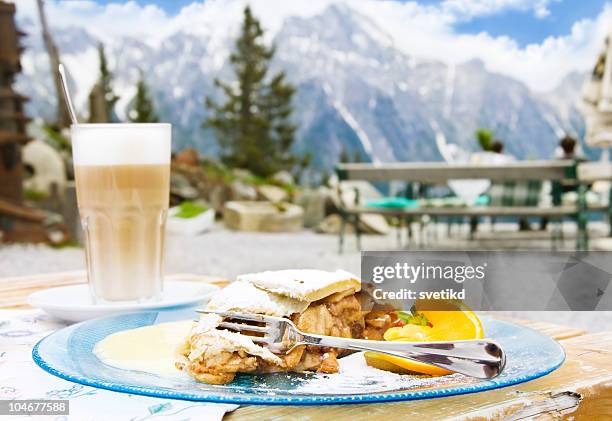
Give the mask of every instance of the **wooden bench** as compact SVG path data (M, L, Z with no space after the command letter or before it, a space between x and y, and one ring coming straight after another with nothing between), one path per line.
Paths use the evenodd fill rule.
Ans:
M358 193L353 205L341 204L340 214L342 221L339 237L339 247L342 252L346 224L351 223L354 227L357 237L357 245L360 249L360 214L373 213L398 217L410 217L428 215L434 217L443 216L476 218L485 216L496 217L525 217L536 216L559 220L565 217L571 217L576 221L578 230L576 250L584 250L588 248L588 239L587 224L589 212L606 212L609 217L612 213L611 205L587 207L586 194L588 183L603 179L612 180L612 167L606 163L582 163L572 160L551 160L549 161L521 161L497 165L481 165L430 163L387 163L383 164L353 163L340 164L335 168L340 181L357 180L376 182L401 181L409 183L417 182L426 185L444 185L451 180L474 179L486 179L492 182L525 181L553 181L551 206L542 207L526 206L493 206L386 208L365 207L360 204ZM562 185L576 185L578 198L575 206L561 206ZM553 231L553 248L558 235Z

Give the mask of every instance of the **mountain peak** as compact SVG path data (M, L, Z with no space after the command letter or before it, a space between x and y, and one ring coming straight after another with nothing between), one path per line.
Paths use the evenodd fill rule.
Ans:
M485 71L486 69L484 61L479 58L473 58L461 64L463 67L472 69L473 70Z
M276 38L298 37L304 39L310 39L323 45L327 48L331 48L347 52L364 52L371 53L388 47L393 44L391 36L383 31L370 19L343 3L334 3L325 8L321 13L310 17L290 17L286 19Z
M272 71L284 70L288 78L297 88L294 119L298 125L296 153L311 152L318 168L332 168L343 148L376 161L440 160L436 140L441 137L467 151L474 149L473 132L479 127L492 127L507 143L509 150L519 158L530 156L549 157L556 144L556 127L580 133L584 123L572 106L564 107L561 113L544 95L531 92L524 84L512 78L488 72L482 60L474 59L456 66L447 66L439 62L413 59L395 47L390 36L370 18L354 10L350 3L336 2L310 17L290 16L284 19L274 38L276 49ZM234 80L228 64L228 52L232 47L227 27L212 26L197 34L190 28L182 28L163 37L159 43L149 44L135 37L107 44L107 53L115 77L113 84L122 99L116 110L120 116L130 100L137 75L131 70L139 68L147 69L147 79L161 120L174 123L174 149L192 145L204 153L214 154L218 149L212 134L200 128L206 112L203 97L219 95L212 82L215 78ZM45 49L39 38L32 34L32 45L24 53L24 73L18 78L18 89L31 98L26 110L30 116L53 119L55 106L54 90ZM54 34L64 62L81 70L72 90L79 108L85 108L88 94L98 75L97 39L85 32L80 35L68 28L57 28ZM568 82L569 89L562 92L566 101L577 99L579 94Z

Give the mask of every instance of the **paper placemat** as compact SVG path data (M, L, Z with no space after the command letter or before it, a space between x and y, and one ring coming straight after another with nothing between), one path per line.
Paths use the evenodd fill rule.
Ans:
M64 322L52 318L39 310L0 310L0 400L21 399L68 399L70 403L70 416L37 416L36 420L128 420L132 421L159 420L177 421L182 420L221 420L226 412L235 410L238 405L213 404L155 398L118 393L90 387L66 381L46 373L35 364L31 357L32 348L40 339L57 329L67 326ZM14 419L25 419L22 415Z

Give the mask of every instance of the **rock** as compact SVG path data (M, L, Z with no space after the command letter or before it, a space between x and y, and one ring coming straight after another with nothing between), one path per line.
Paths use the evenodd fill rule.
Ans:
M387 235L390 231L390 227L386 219L382 215L376 214L361 214L360 217L360 227L363 232L368 234L372 234Z
M248 179L253 178L253 175L249 170L240 168L235 168L234 170L233 168L233 173L236 178L244 180L244 179Z
M198 166L200 161L199 153L193 148L186 148L181 151L174 156L174 161L178 163L193 166Z
M242 181L237 179L233 181L230 185L231 193L231 199L235 201L252 200L257 200L257 191L255 187Z
M385 218L381 215L375 214L362 214L360 217L360 229L363 234L387 235L391 229ZM316 230L318 232L330 234L339 234L341 223L341 217L337 214L333 214L328 216L318 224ZM355 231L352 223L346 223L345 233L352 233Z
M287 200L288 196L287 191L280 187L273 185L263 185L258 187L257 186L258 195L264 200L269 201L273 203L277 203L282 202Z
M223 215L225 226L230 229L244 231L275 232L290 232L302 230L303 212L301 207L291 204L283 204L280 206L271 202L257 201L232 201L226 203Z
M31 170L32 175L24 180L24 188L33 192L40 193L46 196L51 194L54 185L58 192L63 192L67 183L66 168L64 161L60 153L47 143L39 140L32 140L23 147L22 158L24 165Z
M284 170L278 172L271 176L271 180L272 180L280 184L292 185L296 183L295 182L294 178L290 172Z
M51 228L53 229L48 229L47 234L50 243L54 245L60 245L65 242L69 239L67 236L65 231L59 230L61 229Z
M192 186L188 179L184 175L173 172L171 174L170 186L170 190L171 194L179 197L185 199L191 200L197 198L199 195L198 190Z
M300 205L304 210L304 226L308 228L315 228L325 219L326 213L326 205L331 199L332 194L330 190L324 187L321 187L317 189L308 189L301 191L296 200L296 204Z
M224 205L229 199L231 192L227 187L221 184L217 184L209 190L208 199L210 206L218 212L221 213L223 210Z
M339 214L333 214L326 217L317 225L316 230L318 232L328 234L337 234L340 232L341 218ZM354 231L351 223L346 225L345 233L351 233Z

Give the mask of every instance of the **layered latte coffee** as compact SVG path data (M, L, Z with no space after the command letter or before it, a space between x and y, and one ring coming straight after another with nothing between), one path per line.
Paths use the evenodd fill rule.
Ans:
M164 235L169 198L170 168L170 126L163 124L118 124L100 125L73 125L73 152L78 204L82 225L85 235L88 276L94 298L98 301L149 300L159 296L162 286Z

